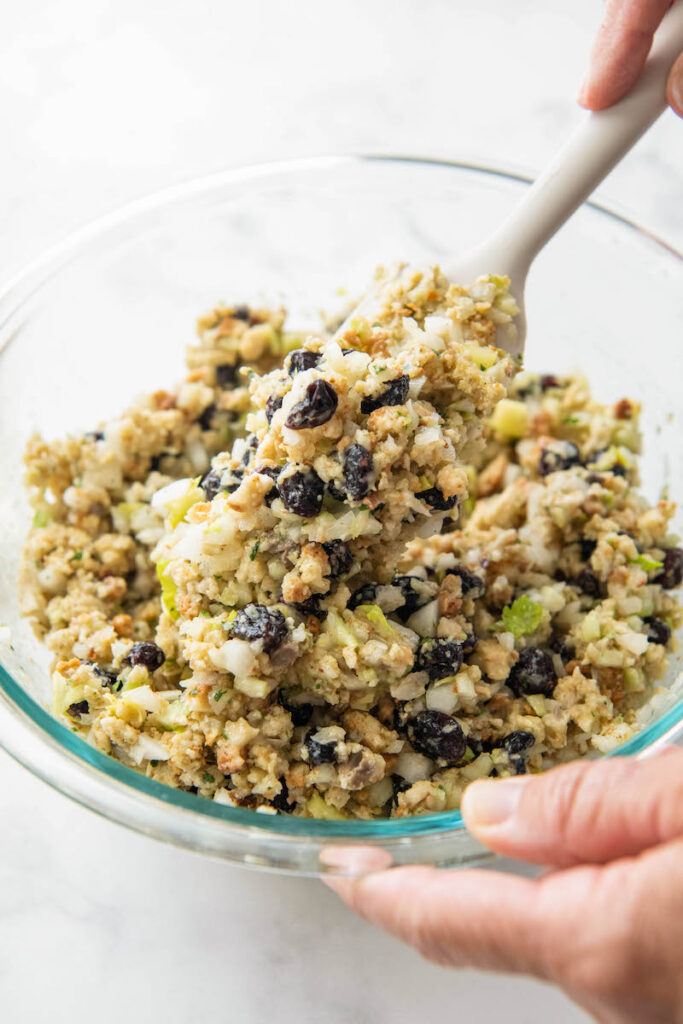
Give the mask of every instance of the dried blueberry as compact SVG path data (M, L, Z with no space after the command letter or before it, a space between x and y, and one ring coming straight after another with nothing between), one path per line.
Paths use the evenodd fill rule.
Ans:
M647 638L652 643L662 645L666 645L671 637L671 629L662 619L655 617L648 617L643 620L647 625Z
M550 695L554 690L557 680L552 658L548 653L538 648L530 647L522 651L517 661L513 666L507 679L507 684L517 697L534 694Z
M104 439L104 435L103 431L99 430L91 431L85 433L85 438L96 442Z
M163 457L163 453L154 455L150 459L150 463L149 468L150 472L154 472L159 471Z
M302 348L293 350L289 356L288 371L289 375L293 377L297 373L306 371L317 366L322 358L321 354Z
M277 696L277 703L287 711L288 711L291 717L293 725L296 727L307 725L313 714L313 705L307 703L295 704L291 702L284 691L280 690Z
M278 482L278 489L282 502L287 510L302 517L311 518L319 514L322 506L324 487L323 481L314 470L298 470Z
M268 399L265 406L265 412L268 424L270 424L275 414L281 407L283 403L283 396L271 395Z
M212 423L217 410L216 403L211 403L206 407L198 418L198 422L203 430L207 430L211 429Z
M343 481L347 496L355 500L359 500L368 494L371 488L374 469L373 457L369 450L357 443L353 443L345 448L343 455Z
M505 736L502 741L502 745L510 755L518 755L533 746L535 742L535 737L533 733L523 730L518 730L510 733Z
M602 583L599 577L589 568L585 568L579 574L574 582L577 587L585 594L592 597L599 598L602 594Z
M482 578L460 566L456 566L447 573L459 576L461 581L461 591L464 597L466 595L475 599L483 596L485 592L485 583Z
M308 762L313 765L318 765L335 761L336 744L335 740L327 742L316 739L315 734L311 731L305 737L304 743L308 756Z
M235 385L237 378L237 374L238 368L237 364L224 364L215 367L215 373L216 385L222 388Z
M576 445L571 442L559 440L553 440L543 449L538 466L538 472L541 477L557 471L565 470L580 463L580 452Z
M396 801L398 794L405 791L410 788L412 784L406 780L401 776L397 774L392 774L391 779L393 794L393 800Z
M163 651L156 643L149 641L141 641L133 644L133 645L123 660L131 666L137 665L145 667L148 671L152 672L161 667L165 660L165 655Z
M374 604L376 601L376 584L368 583L355 590L351 595L348 601L347 608L354 611L359 605L368 604Z
M264 652L269 654L282 644L287 634L286 621L281 611L258 604L251 604L247 605L239 611L230 626L230 632L232 636L249 641L261 640Z
M527 773L527 766L525 758L520 755L510 756L510 764L513 770L514 775L519 776Z
M580 553L582 561L588 561L591 557L597 546L597 541L590 538L581 538L579 542L580 548Z
M66 714L75 719L79 718L81 715L88 714L90 710L89 703L86 699L71 704L66 710Z
M234 319L244 321L250 321L250 309L245 305L239 305L234 307L229 315Z
M427 709L408 721L406 728L407 737L415 750L434 760L453 765L461 761L465 754L467 743L465 735L459 723L452 717L442 712Z
M361 400L361 413L368 414L384 406L396 406L405 404L409 392L410 380L408 375L404 374L389 383L387 387L377 397L366 397Z
M676 547L666 549L662 569L654 579L653 582L658 583L665 589L672 589L678 587L683 581L683 550Z
M456 674L462 666L463 658L463 645L459 642L442 638L423 640L418 650L414 666L414 671L426 671L431 682Z
M431 507L437 511L447 511L453 508L457 503L457 496L455 495L446 498L441 490L436 487L432 487L416 493L416 497L426 502Z
M310 429L318 427L329 421L335 413L338 403L338 396L332 385L323 379L318 379L307 386L304 398L293 406L286 420L286 426L293 430Z
M348 572L352 566L354 561L353 556L346 542L342 540L331 540L333 541L324 542L322 546L328 558L330 568L329 577L336 578Z

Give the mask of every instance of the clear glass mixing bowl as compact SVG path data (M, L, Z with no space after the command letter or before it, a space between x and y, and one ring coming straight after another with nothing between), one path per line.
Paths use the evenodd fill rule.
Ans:
M220 300L286 303L295 326L315 323L319 311L338 304L340 285L353 295L361 291L379 262L441 260L486 236L518 199L529 182L494 169L425 161L369 157L320 159L225 173L162 192L86 229L13 280L0 296L0 635L0 744L30 770L67 795L111 819L158 838L252 866L312 874L326 870L319 857L328 846L364 842L383 849L387 860L452 865L470 863L486 855L455 813L363 823L314 821L234 809L162 786L96 751L49 715L48 656L19 615L16 585L20 551L31 516L22 490L22 453L27 436L37 430L50 437L87 429L103 417L119 412L135 394L171 384L183 371L183 352L197 315ZM652 500L668 485L672 497L683 497L683 434L680 421L683 372L681 260L675 252L626 221L596 206L585 206L548 247L529 278L527 305L529 324L527 366L557 372L583 368L599 398L610 400L629 394L644 403L643 487ZM680 662L674 658L667 691L657 697L644 716L643 730L619 752L639 754L677 733L683 716L679 687Z

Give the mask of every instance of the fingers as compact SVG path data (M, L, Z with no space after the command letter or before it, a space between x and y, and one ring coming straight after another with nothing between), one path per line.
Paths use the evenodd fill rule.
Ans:
M683 117L683 54L681 54L676 61L669 75L667 85L667 101L674 111L681 117Z
M369 921L417 948L423 956L442 965L531 973L542 978L550 978L573 921L586 914L587 901L598 869L581 868L561 888L554 879L536 882L509 875L480 870L450 872L424 867L407 867L392 869L357 880L334 878L326 881L351 908ZM548 883L555 887L556 895L551 894Z
M683 750L672 748L658 756L641 761L622 758L593 762L579 762L553 769L545 774L511 779L478 781L468 787L463 796L462 813L469 828L483 843L501 854L547 865L566 866L582 862L603 863L615 858L634 855L654 845L683 836Z
M581 88L578 99L581 105L592 110L599 110L610 106L626 95L639 77L648 55L654 34L672 0L607 0L604 16L592 49L588 73Z

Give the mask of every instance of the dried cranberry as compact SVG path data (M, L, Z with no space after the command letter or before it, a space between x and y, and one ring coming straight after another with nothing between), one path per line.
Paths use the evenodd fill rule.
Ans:
M102 681L103 686L114 689L118 688L118 677L116 672L104 668L93 662L85 662L91 666L94 672Z
M580 463L580 452L576 445L569 441L553 440L542 450L538 466L538 472L541 477L561 470L565 470Z
M683 581L683 550L676 547L666 549L662 569L654 579L653 582L658 583L665 589L672 589L678 587Z
M409 393L410 379L408 375L404 374L389 383L387 387L377 397L366 397L361 400L361 414L368 414L384 406L396 406L405 404Z
M216 385L222 388L235 385L237 378L237 374L238 368L237 364L225 364L216 366L215 371Z
M368 449L356 442L346 447L343 454L343 477L344 487L348 496L355 500L359 500L368 494L371 489L374 470L374 464L372 455Z
M198 422L203 430L207 430L211 429L214 417L217 411L216 403L211 403L206 407L198 418Z
M75 719L79 718L81 715L88 714L90 710L89 702L85 699L71 704L66 710L66 714Z
M293 406L286 420L286 426L292 430L310 429L318 427L329 421L335 413L338 403L338 396L333 387L325 379L318 379L307 386L304 398Z
M435 595L435 585L417 576L404 575L394 577L391 585L400 589L405 604L395 610L395 614L403 621L407 620L413 613L431 601Z
M461 761L465 754L467 743L465 735L459 723L452 717L442 712L427 709L408 721L406 728L407 737L415 750L434 760L453 765Z
M287 784L284 778L280 779L281 788L280 792L269 802L271 806L281 812L286 813L291 812L294 804L289 802L289 792Z
M655 644L664 645L668 643L671 636L671 629L662 619L655 617L648 617L643 620L647 625L647 637L649 641Z
M476 599L482 597L485 592L485 583L482 578L460 566L457 566L449 570L448 574L457 575L461 581L461 591L464 597L466 595Z
M287 510L302 517L311 518L318 515L321 511L324 491L324 483L314 470L298 470L278 482L278 489L282 502Z
M267 422L270 424L275 414L281 407L283 403L283 396L275 395L271 395L268 399L265 406L265 411Z
M581 559L584 561L588 561L591 557L597 546L597 541L590 538L581 538L579 542Z
M165 655L163 651L156 643L147 641L141 641L133 644L133 645L123 660L131 665L139 665L145 667L148 671L152 672L161 667L165 660Z
M421 641L415 662L414 671L426 671L431 681L436 681L451 675L455 675L461 667L463 662L463 645L459 642L442 638L434 638Z
M550 644L551 650L558 654L565 665L570 661L574 660L576 651L574 643L567 637L556 636L551 639Z
M212 469L203 476L200 481L200 486L204 491L207 501L211 501L222 488L221 486L224 470Z
M552 658L548 653L538 648L530 647L522 651L517 661L513 666L507 679L507 684L517 697L535 694L550 695L554 690L557 680Z
M553 375L548 374L546 375L542 375L540 379L540 387L543 392L551 388L556 388L561 386L557 377Z
M290 701L285 692L281 690L277 696L277 703L289 713L293 724L296 727L307 725L313 714L313 705L307 703L295 704Z
M426 502L431 507L437 511L448 511L456 506L458 500L456 495L446 498L441 490L436 487L432 487L416 493L416 497Z
M326 742L316 739L312 731L307 734L304 741L304 745L308 755L308 762L314 766L320 764L333 762L335 758L337 744L335 740Z
M323 609L320 604L321 598L320 594L315 594L302 602L290 602L291 606L295 608L303 617L313 616L322 622L326 619L328 614L327 610Z
M330 568L329 577L336 578L348 572L353 564L353 556L346 542L342 540L331 540L333 541L324 542L322 546L328 558Z
M264 653L269 654L283 643L287 635L286 621L281 611L258 604L251 604L247 605L239 611L230 626L230 632L232 636L249 641L261 640Z
M306 371L317 366L322 358L321 354L316 352L301 348L292 351L289 356L288 369L289 375L293 377L297 373Z
M603 589L601 579L589 568L584 568L575 579L575 585L584 593L592 597L598 598L602 595Z
M502 745L510 755L518 755L533 746L535 742L535 737L533 733L523 730L517 730L508 734L503 738Z
M244 321L249 321L251 317L249 308L245 305L238 305L232 309L229 315L234 319Z
M368 604L374 604L376 601L376 584L368 583L355 590L351 595L346 606L350 610L355 610L359 605Z

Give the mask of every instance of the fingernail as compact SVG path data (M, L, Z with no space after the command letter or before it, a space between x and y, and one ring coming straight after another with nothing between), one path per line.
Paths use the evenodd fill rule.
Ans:
M577 100L580 105L585 107L587 106L588 88L588 79L589 78L585 77L580 84L579 89L577 95Z
M514 816L517 810L524 786L529 782L527 778L515 778L506 780L485 780L477 781L467 788L463 797L462 812L467 825L473 829L500 826Z
M683 55L677 59L669 76L667 87L667 97L670 104L675 111L679 116L683 117Z

